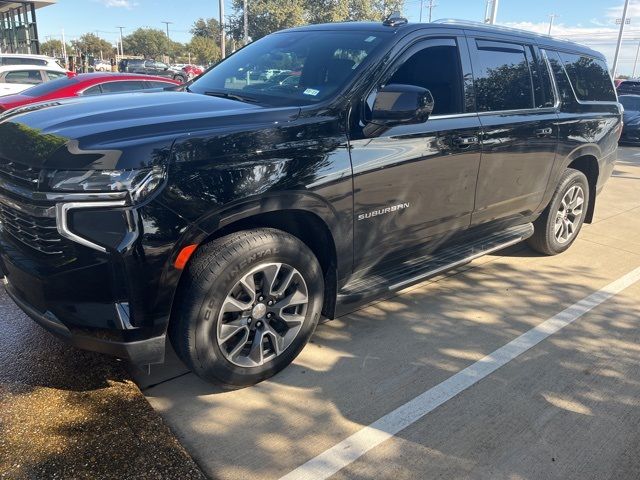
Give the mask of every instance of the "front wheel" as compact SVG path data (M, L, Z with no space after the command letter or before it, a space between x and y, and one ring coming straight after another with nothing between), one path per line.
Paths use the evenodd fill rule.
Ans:
M232 386L244 386L256 383L273 375L291 363L308 341L317 324L322 306L324 287L322 271L318 261L306 245L293 236L274 229L258 229L231 234L199 248L185 273L186 277L179 292L178 307L171 324L170 335L172 343L181 359L198 375L208 380Z
M589 204L589 184L585 175L580 171L569 168L563 174L550 203L539 218L534 223L535 230L533 236L527 241L534 250L547 255L555 255L563 252L569 248L575 240L584 222Z

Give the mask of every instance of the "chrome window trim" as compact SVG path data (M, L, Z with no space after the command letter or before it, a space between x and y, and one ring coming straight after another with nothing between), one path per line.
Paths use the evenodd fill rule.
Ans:
M541 53L551 81L553 94L555 99L553 107L555 109L559 109L561 102L559 92L557 86L555 76L549 60L547 54L546 49L540 48Z
M107 208L122 207L126 206L126 201L83 202L60 203L56 204L56 219L57 229L60 235L81 245L106 253L107 249L76 234L71 231L68 224L68 213L72 210L92 208Z

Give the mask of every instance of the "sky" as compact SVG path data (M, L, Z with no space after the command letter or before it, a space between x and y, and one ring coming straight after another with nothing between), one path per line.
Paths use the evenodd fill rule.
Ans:
M38 10L39 35L41 39L60 38L63 28L68 41L88 32L93 32L115 44L118 34L117 26L123 26L125 35L140 27L166 28L162 21L174 22L169 25L171 39L185 43L190 40L189 28L198 17L219 17L218 0L58 0L58 4ZM496 23L547 34L551 13L556 15L552 35L588 45L606 55L611 65L619 27L615 22L622 14L623 0L500 0ZM631 74L640 40L640 0L631 0L628 15L632 22L626 27L618 68L619 74ZM448 18L482 21L484 17L486 0L434 0L433 19ZM420 21L420 2L423 2L423 21L427 21L429 0L405 0L404 15L411 21ZM232 15L231 0L225 2L225 15ZM636 73L640 74L640 64Z

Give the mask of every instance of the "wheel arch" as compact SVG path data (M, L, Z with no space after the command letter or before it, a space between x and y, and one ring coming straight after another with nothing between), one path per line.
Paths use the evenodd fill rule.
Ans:
M600 167L596 156L590 153L587 153L579 156L571 160L567 167L580 171L586 176L589 186L589 204L585 218L585 223L592 223L595 209L597 185L599 176Z
M307 245L317 258L323 271L325 287L324 303L322 313L331 319L335 314L335 305L337 294L337 284L341 269L339 262L340 254L348 243L351 234L339 223L337 214L323 199L305 193L264 198L230 206L207 215L191 226L182 236L181 240L177 243L171 256L171 261L167 268L175 270L174 264L180 253L187 246L198 245L190 253L205 244L232 233L255 228L274 228L293 235ZM174 296L179 291L184 269L180 270L174 291ZM172 301L171 309L173 314L175 301ZM187 261L184 268L189 267Z

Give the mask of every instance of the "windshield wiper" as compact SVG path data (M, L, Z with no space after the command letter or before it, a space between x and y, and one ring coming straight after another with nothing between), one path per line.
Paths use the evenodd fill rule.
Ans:
M234 94L226 92L218 91L205 91L204 94L209 96L213 96L223 98L244 102L252 103L256 103L259 101L254 98L242 95Z

